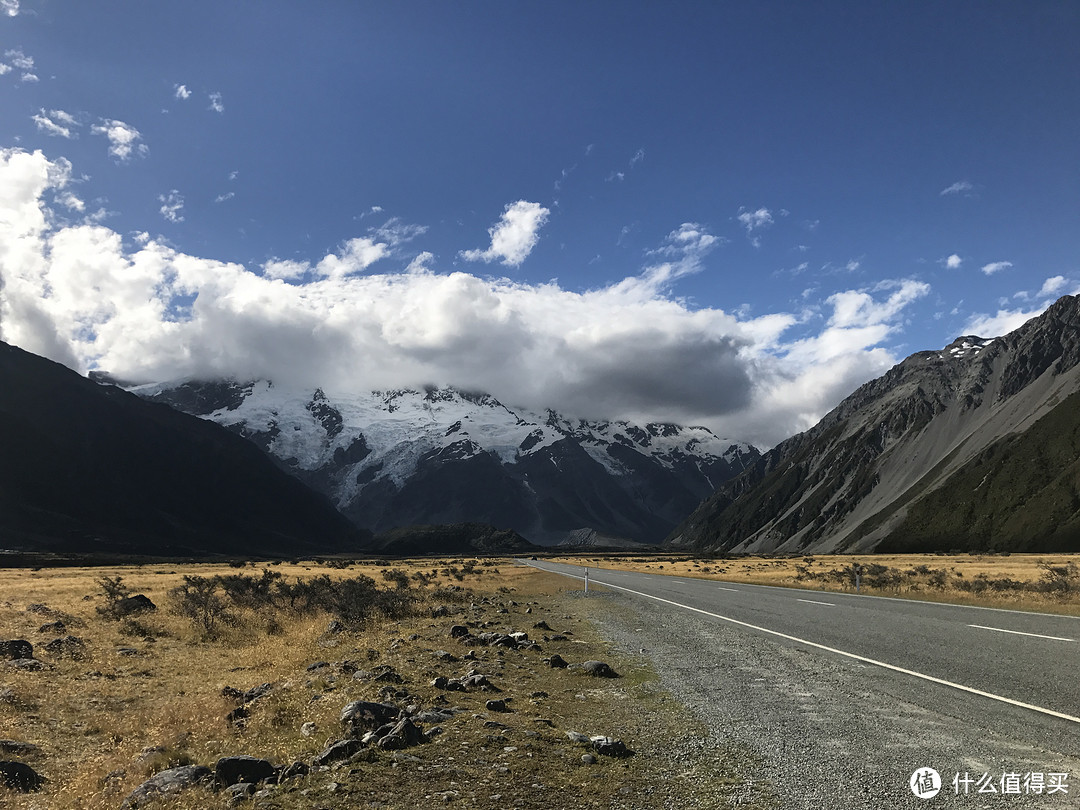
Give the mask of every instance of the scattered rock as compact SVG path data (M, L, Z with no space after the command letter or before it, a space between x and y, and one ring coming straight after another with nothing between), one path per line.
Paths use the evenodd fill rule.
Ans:
M420 728L413 723L409 718L405 718L396 724L386 735L381 737L377 743L378 747L385 750L399 750L421 744L427 740Z
M318 726L313 722L305 722L300 729L301 734L306 737L314 736L318 731Z
M448 606L444 605L440 605L431 609L431 616L433 619L446 617L450 615L450 610Z
M572 742L580 744L590 744L590 739L587 735L574 731L567 731L566 735Z
M500 699L496 700L488 700L485 705L485 708L489 711L503 713L509 712L510 710L507 705L505 700Z
M151 611L155 611L157 607L148 597L142 594L135 594L135 595L118 600L112 607L111 611L114 616L121 617L125 617Z
M603 735L593 736L589 741L598 754L619 758L623 758L631 756L633 752L629 750L623 742Z
M564 668L568 667L568 663L558 654L553 654L550 658L546 659L551 668Z
M356 735L359 731L376 729L399 718L401 712L396 706L389 704L364 701L353 701L343 708L340 718L341 723L352 733Z
M255 784L270 778L276 775L277 769L267 760L249 756L228 756L218 760L215 767L215 781L221 788L243 783Z
M75 660L80 660L85 657L85 649L86 645L84 640L78 637L70 635L66 635L55 639L44 645L44 650L55 657L68 658Z
M309 672L313 672L325 668L330 667L330 663L326 661L319 661L311 664L307 666L306 671Z
M321 753L314 758L312 762L313 766L323 766L350 758L364 747L364 743L357 739L343 739L332 744Z
M62 634L66 632L66 624L61 620L57 620L52 622L47 623L40 626L38 631L39 633Z
M32 658L21 658L19 659L9 661L10 665L18 669L25 671L40 671L45 668L42 662Z
M4 786L24 793L39 790L46 780L31 767L24 763L13 761L0 761L0 776Z
M201 784L209 785L213 778L213 771L204 766L183 766L162 771L149 779L130 793L121 806L122 810L141 807L159 797L175 795L181 791Z
M0 659L14 660L27 659L33 659L33 646L30 642L20 639L14 640L0 641Z
M470 632L468 628L462 625L454 625L450 628L449 633L450 637L455 638L464 638L469 636Z
M622 677L610 667L607 663L599 661L586 661L581 664L582 669L589 675L594 677L613 678Z
M28 612L51 617L57 615L57 611L41 603L32 603L26 607L26 612Z
M282 770L278 777L279 784L292 779L306 776L310 772L310 768L306 763L299 761L294 761L293 763Z
M129 657L135 657L140 655L140 651L136 648L130 647L118 647L116 651L118 655Z
M256 790L256 784L245 782L239 782L225 788L224 794L228 799L231 804L236 805L253 796Z
M543 619L533 625L533 629L538 629L546 631L552 631L552 629Z
M591 765L596 764L597 760L596 757L591 754L584 754L581 758L581 762L585 765Z
M450 653L444 650L438 650L433 654L436 659L445 663L453 663L457 661L456 657Z
M333 620L327 625L326 633L331 634L339 634L345 632L346 626L341 622L337 620Z

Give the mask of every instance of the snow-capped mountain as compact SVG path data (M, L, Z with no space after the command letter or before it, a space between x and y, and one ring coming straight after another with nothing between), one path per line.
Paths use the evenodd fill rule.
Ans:
M441 388L351 394L287 388L268 382L186 382L137 386L132 392L223 425L256 443L300 479L325 494L357 525L377 532L409 524L480 522L513 529L534 542L555 543L579 528L644 542L658 542L707 495L760 456L752 446L719 438L704 427L573 420L551 411L535 413L507 407L491 396Z

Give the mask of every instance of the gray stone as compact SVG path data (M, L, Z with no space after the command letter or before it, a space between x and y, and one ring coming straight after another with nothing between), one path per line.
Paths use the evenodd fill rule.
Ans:
M558 654L553 654L548 660L547 658L548 663L551 668L564 668L568 667L568 663Z
M32 658L22 658L9 661L10 665L18 669L26 671L40 671L44 669L44 665L42 662Z
M496 700L488 700L485 705L485 708L489 711L502 713L509 712L510 710L507 705L505 700L500 699Z
M223 792L232 804L237 804L244 800L253 796L256 789L256 785L248 782L238 782L225 788Z
M293 763L282 770L278 777L278 782L281 783L296 778L307 776L310 770L309 766L303 762L299 761L294 761Z
M346 760L358 752L364 747L364 743L357 739L344 739L336 742L331 745L313 759L312 764L315 766L325 766L339 761Z
M318 729L317 725L313 722L305 722L300 729L301 734L306 737L314 736L317 733Z
M584 661L581 666L584 671L591 676L595 677L614 678L621 677L618 673L613 670L607 663L599 661Z
M365 701L353 701L344 707L339 720L352 732L375 729L399 718L401 712L397 707L390 704Z
M57 620L52 622L47 623L40 626L38 631L39 633L62 634L66 632L66 624L61 620Z
M603 735L599 735L590 738L591 745L598 754L619 758L623 758L631 756L633 752L629 750L621 740L617 740Z
M121 806L122 810L141 807L160 797L174 795L186 789L199 785L209 785L213 778L213 771L204 766L183 766L162 771L149 779L130 793Z
M591 765L596 764L597 758L591 754L584 754L581 758L581 762L586 765Z
M420 728L406 718L397 723L386 735L381 737L377 743L378 747L385 750L399 750L421 744L427 740Z
M582 744L590 744L590 739L587 735L574 731L567 731L566 735L572 742Z
M0 739L0 753L22 755L33 754L39 752L39 746L31 743L24 742L6 739Z
M267 760L249 756L231 756L219 758L215 767L215 781L221 788L241 783L255 784L275 776L277 772L276 768Z

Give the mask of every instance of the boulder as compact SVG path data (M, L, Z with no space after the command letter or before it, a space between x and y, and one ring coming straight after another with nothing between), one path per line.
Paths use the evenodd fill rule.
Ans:
M39 633L62 634L66 632L66 625L61 619L41 625L39 628Z
M610 667L607 663L599 661L584 661L581 666L584 671L589 675L594 677L613 678L622 677Z
M507 705L505 700L500 699L496 700L488 700L485 705L486 710L494 712L503 713L509 712L510 710Z
M332 744L313 759L312 764L315 766L322 766L347 759L363 749L364 743L357 739L343 739Z
M111 611L114 616L121 617L125 617L142 613L156 610L157 606L146 596L142 594L136 594L119 600L112 606Z
M31 767L23 763L15 761L0 761L0 779L5 787L21 792L29 792L39 790L46 780Z
M427 740L420 728L409 719L405 718L397 723L386 735L381 737L377 743L378 747L385 750L399 750L421 744Z
M85 641L77 636L67 635L62 637L56 638L44 645L44 650L52 656L63 658L69 658L75 660L80 660L85 657Z
M215 780L219 787L226 787L241 783L249 783L253 785L277 775L277 769L267 760L249 756L228 756L218 760L215 767Z
M20 639L0 641L0 660L4 659L8 660L33 659L33 646L30 642Z
M278 782L282 783L291 779L302 777L308 775L310 769L308 765L301 761L294 761L292 764L286 767L279 773Z
M599 754L619 758L631 757L632 753L621 740L614 739L603 735L600 735L590 738L590 742L594 750Z
M400 710L395 706L385 703L378 703L360 700L351 702L344 707L341 713L340 720L350 732L356 733L360 731L376 729L392 721L396 721L400 715Z
M25 671L40 671L45 668L42 662L32 658L21 658L9 661L10 665L18 669Z
M213 771L204 766L183 766L162 771L149 779L130 793L121 806L122 810L132 810L143 806L162 796L170 796L197 785L210 785L213 779Z
M551 668L564 668L568 667L568 663L558 654L554 654L546 660Z

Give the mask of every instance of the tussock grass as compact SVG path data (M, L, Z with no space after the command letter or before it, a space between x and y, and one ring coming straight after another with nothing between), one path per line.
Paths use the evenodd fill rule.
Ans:
M0 702L0 737L37 744L40 752L21 758L51 780L40 793L18 794L0 790L0 804L6 808L119 808L124 796L154 773L181 764L213 765L220 756L248 754L282 765L311 758L344 734L337 717L349 700L384 700L383 687L399 688L424 708L449 704L462 709L431 742L399 753L373 751L369 761L350 762L274 788L271 796L242 805L266 808L425 807L448 805L483 808L662 807L666 802L654 789L668 769L659 740L686 727L677 704L663 695L647 665L615 659L576 608L589 601L571 598L569 581L507 562L462 559L385 564L282 564L269 567L288 582L326 576L337 582L367 575L384 591L407 591L416 599L413 612L393 620L377 616L350 624L343 633L327 632L333 614L228 604L231 620L219 622L212 631L179 612L175 592L188 577L259 576L262 565L240 569L228 565L144 566L84 569L0 569L0 637L30 639L46 670L22 673L0 661L0 692L9 687L13 699ZM543 653L479 647L475 661L460 660L467 651L447 635L449 625L469 621L501 631L524 630L543 645ZM580 761L586 749L566 738L566 730L619 737L646 755L587 766ZM101 581L118 577L129 592L146 594L159 610L116 621L98 611L107 603ZM42 647L57 634L39 634L38 627L58 618L87 643L83 659L52 657ZM473 667L488 675L503 692L441 692L429 684L436 675L458 676ZM572 663L597 658L609 661L626 676L611 681L586 677L580 670L549 669L540 658L557 652ZM391 666L405 681L399 685L354 679L331 667L308 672L310 663L348 661L363 667ZM154 807L217 810L228 806L223 795L195 788ZM240 725L225 720L238 703L221 693L228 686L242 691L269 682L273 691L250 705L250 715ZM567 640L544 642L533 624L543 619ZM509 698L510 713L489 713L484 704L491 697ZM452 615L432 619L432 607L446 605ZM440 649L459 660L448 664L435 657ZM313 736L300 733L303 723L315 723Z

